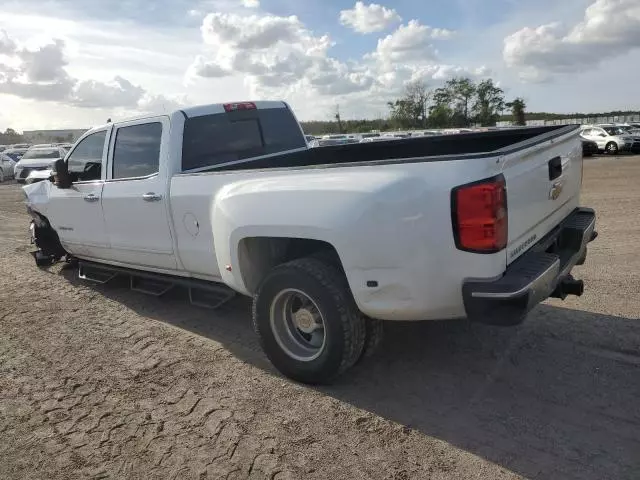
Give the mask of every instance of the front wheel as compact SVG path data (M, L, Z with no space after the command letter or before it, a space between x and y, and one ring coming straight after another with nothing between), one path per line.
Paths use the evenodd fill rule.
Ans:
M610 142L606 145L605 149L608 154L613 155L617 155L619 150L618 147L618 145L614 142Z
M365 318L358 310L351 296L346 280L339 270L328 264L313 258L303 258L275 267L262 282L253 300L253 322L267 356L276 368L286 376L303 383L316 384L327 383L356 363L363 350L365 339Z

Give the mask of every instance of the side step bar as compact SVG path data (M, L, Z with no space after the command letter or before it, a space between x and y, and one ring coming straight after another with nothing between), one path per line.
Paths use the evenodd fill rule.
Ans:
M80 262L78 268L78 277L83 280L89 281L100 284L104 284L108 282L117 276L117 273L97 266Z
M100 284L106 284L118 275L126 275L130 277L130 290L159 297L165 294L175 287L180 286L188 289L190 303L195 306L213 309L218 308L235 297L236 292L222 284L184 277L175 277L167 275L141 271L103 264L96 263L83 260L78 261L78 275L80 279Z

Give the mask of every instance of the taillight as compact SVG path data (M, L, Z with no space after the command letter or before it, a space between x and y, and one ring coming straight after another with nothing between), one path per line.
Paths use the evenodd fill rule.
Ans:
M508 219L506 193L506 184L503 174L492 178L453 188L451 198L453 230L456 247L461 250L479 253L497 253L506 247L508 236Z
M240 102L238 103L228 103L223 105L226 112L229 112L241 110L253 110L257 108L254 102Z

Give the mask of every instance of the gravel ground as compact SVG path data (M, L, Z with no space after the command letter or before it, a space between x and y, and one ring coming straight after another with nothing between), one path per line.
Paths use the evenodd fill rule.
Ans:
M433 479L521 478L594 480L640 478L640 263L637 244L640 234L640 157L588 159L585 169L583 204L597 208L599 237L590 247L588 261L576 274L587 282L585 296L563 302L552 300L537 308L523 326L505 329L459 322L390 324L381 353L349 372L334 386L316 389L292 383L278 375L264 357L250 328L249 303L241 298L215 313L190 306L181 291L160 300L128 291L124 283L96 286L80 282L75 271L57 267L38 271L30 257L22 195L17 185L0 184L0 479L114 478Z

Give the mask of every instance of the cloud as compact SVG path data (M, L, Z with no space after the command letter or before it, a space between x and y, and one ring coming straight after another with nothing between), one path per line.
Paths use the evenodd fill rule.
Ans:
M388 63L412 61L422 62L425 60L432 60L436 58L436 51L432 44L432 39L444 39L449 38L453 35L452 31L444 29L434 28L420 24L419 20L411 20L406 25L402 25L394 32L378 40L376 51L369 57L374 58L383 63Z
M337 58L330 53L334 42L328 35L313 32L295 16L279 16L265 13L249 15L222 13L211 13L204 18L201 28L203 47L187 70L186 76L193 86L199 87L203 82L219 81L223 78L236 79L247 87L252 98L283 98L289 100L305 116L315 116L329 105L339 102L347 116L351 108L360 116L386 109L386 102L400 93L407 82L418 79L438 83L448 75L463 74L474 74L482 70L441 63L432 42L454 35L450 30L431 28L413 19L378 41L376 49L358 59L346 61Z
M597 0L586 9L583 20L570 28L558 22L542 25L534 28L526 27L504 38L503 58L507 66L518 69L523 80L532 81L546 81L555 74L563 74L577 72L583 67L590 67L640 48L640 2L636 0Z
M14 41L9 37L7 32L3 30L0 30L0 55L13 54L16 49L16 45Z
M68 101L73 105L88 108L108 108L137 105L139 101L145 93L144 89L117 75L111 82L101 82L93 80L86 80L77 82Z
M260 6L260 1L258 0L242 0L242 5L247 8L259 8Z
M366 5L359 0L351 10L341 10L339 18L341 24L350 27L356 32L364 34L382 31L387 29L402 20L395 9L389 9L376 3Z
M204 18L201 30L205 42L211 45L225 45L239 49L257 49L266 50L280 43L291 43L305 38L305 28L296 16L281 17L272 15L257 16L259 15L244 16L224 13L210 13Z
M2 54L8 58L7 62L0 63L0 92L28 99L57 102L81 108L135 108L141 105L146 106L157 104L163 97L155 97L147 92L141 87L120 76L116 76L111 80L106 82L90 79L80 79L72 77L66 70L68 62L65 56L65 42L59 39L48 40L44 44L34 47L22 47L9 36L6 31L0 31L0 46Z

